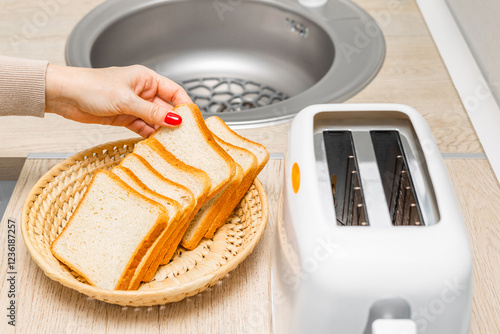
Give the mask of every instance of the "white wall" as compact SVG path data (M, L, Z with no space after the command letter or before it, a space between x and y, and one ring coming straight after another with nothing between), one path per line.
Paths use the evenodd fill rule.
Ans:
M498 105L500 102L500 0L446 0L446 1L458 24L485 78L488 82L491 90L496 99Z

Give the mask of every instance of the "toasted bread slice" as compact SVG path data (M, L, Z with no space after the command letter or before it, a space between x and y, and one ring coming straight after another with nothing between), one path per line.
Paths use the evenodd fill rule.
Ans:
M253 153L257 157L258 165L254 175L252 179L256 177L262 170L266 164L269 159L269 153L263 145L256 143L250 140L239 135L228 127L227 125L223 120L216 116L213 116L206 119L205 123L212 133L222 140L228 143L248 150Z
M230 189L229 186L226 193L221 200L225 203L222 209L215 219L205 235L205 238L212 238L216 230L224 224L227 219L241 200L241 199L247 191L253 181L253 177L257 168L257 159L255 155L249 151L240 147L235 146L225 142L215 135L213 135L216 141L233 159L242 169L241 181L237 184L235 183Z
M172 236L176 234L179 226L179 220L182 210L179 203L167 197L161 195L149 189L127 168L121 166L117 166L110 170L123 181L140 194L164 206L170 218L168 223L162 234L156 240L153 245L142 259L130 284L127 290L136 290L145 274L159 254L166 243Z
M195 207L195 199L193 193L186 187L165 178L157 171L144 159L135 153L131 153L120 162L120 166L127 168L135 174L139 180L143 183L150 189L164 196L172 199L176 201L181 205L182 211L180 218L180 225L184 226L189 223L189 220ZM157 269L171 245L173 239L169 239L148 270L146 274L142 279L147 281L153 277Z
M160 264L167 264L174 253L176 248L194 216L205 203L211 187L211 181L207 174L203 171L188 165L177 159L174 155L169 152L153 137L135 144L134 153L141 156L150 163L152 167L165 177L190 189L195 197L196 201L196 206L186 224L180 230L173 239L171 247L166 253L164 258Z
M166 210L163 206L140 194L134 190L110 171L98 170L94 175L83 197L66 225L60 234L51 245L51 251L54 256L84 277L91 285L110 290L124 290L128 288L144 255L167 226L170 219Z
M154 138L178 159L191 166L205 171L210 178L211 182L211 189L206 199L212 200L219 192L227 187L232 181L237 171L237 166L233 160L215 141L211 133L206 126L202 116L197 106L193 104L183 104L174 108L174 112L178 113L183 119L182 124L175 128L169 127L165 127L156 131L152 136ZM182 239L181 245L191 250L195 248L208 230L213 220L215 219L224 203L217 201L212 201L205 204L195 216Z

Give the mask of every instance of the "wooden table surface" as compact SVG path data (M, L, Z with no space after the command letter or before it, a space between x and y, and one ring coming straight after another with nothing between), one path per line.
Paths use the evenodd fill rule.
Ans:
M387 102L408 104L420 112L430 125L451 176L469 233L474 254L474 301L471 328L473 334L500 333L500 218L500 188L488 162L481 156L482 148L416 5L414 0L354 0L378 20L386 38L387 52L385 62L379 74L364 90L348 102ZM224 333L271 333L270 292L270 272L271 242L275 227L279 193L281 185L282 161L272 159L260 177L269 196L270 208L269 226L254 253L218 285L199 295L174 304L147 308L124 308L99 302L72 291L47 278L28 255L19 231L17 235L18 279L18 333L76 333L155 332L192 333L201 332ZM23 25L41 10L39 0L0 0L0 54L21 57L46 59L55 64L64 64L64 47L67 36L78 20L103 0L58 1L59 5L46 24L38 28L32 36L23 36ZM132 133L124 129L74 123L54 115L47 115L44 119L13 117L2 118L0 122L0 157L8 157L19 166L17 157L25 157L32 152L75 152L112 140L132 137ZM0 242L5 245L7 219L12 218L19 224L22 204L29 190L40 176L58 161L28 159L25 165L6 213L1 223ZM265 145L270 152L286 152L289 123L256 129L237 130L242 134ZM6 270L6 248L3 246L0 260L0 308L5 311L7 299ZM0 333L10 330L2 314ZM0 170L8 170L0 158Z
M354 0L377 20L384 34L387 47L385 61L379 75L361 92L348 102L364 102L403 103L411 106L423 114L431 128L441 152L482 152L482 148L417 7L414 0ZM0 54L4 55L48 60L54 64L64 65L64 49L67 37L80 18L104 0L84 0L80 1L50 0L61 4L53 11L49 20L34 33L25 37L26 27L43 9L38 0L0 0L0 19ZM31 117L3 117L0 123L0 157L25 157L32 152L75 152L106 142L130 137L135 135L127 129L75 123L56 115L49 114L43 119ZM244 135L265 145L272 152L282 152L286 150L288 124L239 131Z
M49 279L31 258L23 242L20 228L16 229L17 265L17 299L18 311L15 331L7 325L4 314L8 303L8 285L4 284L8 275L6 255L0 258L0 279L2 286L0 293L0 307L3 311L0 323L0 333L181 333L269 333L271 329L270 300L270 279L271 237L276 225L279 195L281 190L283 165L283 159L271 159L259 176L268 197L269 211L268 227L256 248L248 258L218 284L202 293L179 302L160 306L138 308L130 307L126 308L95 300ZM0 243L6 246L7 232L6 226L8 219L14 220L19 227L22 205L30 189L45 172L60 161L28 159L21 174L20 178L1 224ZM260 319L254 320L256 313ZM259 328L252 328L256 323ZM266 307L263 313L262 307Z
M271 300L271 279L272 247L278 214L279 199L283 177L283 159L271 159L259 177L268 196L269 206L269 220L265 233L253 253L238 267L217 285L198 295L176 303L159 306L139 308L126 308L98 301L65 287L49 279L30 257L22 240L20 229L16 228L17 268L17 325L15 329L7 325L5 319L0 322L0 333L170 333L272 333ZM500 191L487 161L483 159L456 159L445 161L453 183L457 190L458 198L471 240L474 257L474 297L471 330L471 334L498 333L500 328L500 265L500 225L497 218L500 200ZM30 189L44 173L61 160L48 160L28 159L24 167L10 203L1 223L0 244L7 245L7 219L20 223L22 205ZM6 256L1 256L0 261L0 281L5 283L8 276ZM5 310L9 302L6 283L0 290L0 309ZM479 186L484 190L479 193L467 191L474 186Z

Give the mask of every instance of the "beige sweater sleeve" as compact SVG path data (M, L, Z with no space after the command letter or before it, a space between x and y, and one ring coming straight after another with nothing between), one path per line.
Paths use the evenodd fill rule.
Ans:
M45 108L45 78L48 62L46 61L23 59L0 56L0 116L14 115L43 117Z

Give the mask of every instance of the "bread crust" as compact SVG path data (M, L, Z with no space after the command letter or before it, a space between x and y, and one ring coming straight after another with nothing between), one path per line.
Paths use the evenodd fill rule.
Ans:
M201 206L207 201L207 197L210 191L211 187L211 182L210 178L207 173L202 170L186 164L178 159L163 146L157 139L153 138L148 138L148 139L141 141L150 147L166 160L172 165L180 169L185 171L196 175L199 180L203 183L203 190L201 194L197 199L197 203L202 202Z
M155 200L154 196L160 197L165 201L170 202L176 212L175 216L170 217L170 221L167 222L167 226L149 249L141 261L127 289L130 290L136 290L139 286L144 277L154 265L154 261L159 254L169 238L176 230L180 222L181 216L181 206L177 201L152 191L140 181L134 173L127 168L121 166L117 166L112 169L122 170L128 177L132 179L134 183L143 189L146 194L152 194L152 200ZM157 270L158 265L156 267Z
M234 208L239 202L239 201L233 206L234 201L232 197L237 190L241 185L244 179L244 173L242 168L238 164L238 171L232 182L228 187L228 188L219 200L216 206L217 214L213 220L209 228L203 237L208 238L212 238L216 230L223 225L227 217L232 212Z
M69 260L66 259L61 255L56 252L54 248L55 245L71 224L72 224L73 218L80 209L83 204L82 204L85 200L89 192L89 190L93 185L95 181L95 177L94 176L98 174L101 170L97 170L94 174L88 186L81 199L68 221L59 234L52 242L50 248L52 254L61 262L76 272L86 280L91 286L97 286L92 281L92 280L79 270L70 264Z
M265 146L250 140L242 136L241 136L230 128L222 119L216 116L212 116L206 119L206 121L215 121L220 125L224 127L226 131L234 136L238 140L240 140L249 144L250 145L258 147L265 152L266 152L266 155L262 161L258 161L258 165L255 174L252 178L252 181L260 173L267 163L269 159L269 154ZM231 144L235 145L235 143L228 143ZM259 159L258 156L257 159Z
M186 230L189 225L189 221L188 224L186 224L178 229L172 240L172 241L169 246L161 264L164 265L168 264L172 258L181 241L184 234Z
M219 191L228 185L234 176L236 172L236 168L235 164L233 160L215 141L210 131L206 125L202 115L199 109L195 104L189 103L184 104L178 105L172 110L175 112L180 113L178 110L185 107L189 108L190 111L194 119L200 133L204 138L209 146L221 156L228 166L229 170L228 169L229 174L227 178L222 182L218 185L211 185L211 189L206 199L209 200L217 195ZM159 128L151 137L155 139L159 132L163 130L163 128Z
M180 227L180 229L171 241L169 247L159 265L163 265L168 263L180 242L182 237L196 213L207 201L207 196L211 187L211 181L207 173L202 170L186 164L178 159L170 152L155 138L149 138L141 142L141 145L147 145L171 165L187 173L194 174L202 185L203 189L200 195L196 199L196 206L187 220L187 224ZM144 278L144 281L150 281L156 272L149 271Z
M223 204L218 215L217 215L204 237L207 238L212 238L216 230L222 226L246 193L253 182L254 178L253 177L258 166L257 161L257 157L250 151L241 147L233 145L223 140L214 134L213 136L219 144L221 142L221 148L225 146L235 151L238 151L252 160L250 167L246 170L242 170L239 182L238 184L234 184L231 190L228 190L228 193L225 198L221 200Z
M179 219L179 225L184 226L189 223L189 219L191 216L195 208L196 199L192 193L188 188L184 186L174 182L166 178L160 173L157 171L142 157L133 153L124 159L136 158L143 163L146 168L157 177L174 186L186 190L190 198L190 205L185 208L181 214L181 216ZM162 261L165 255L168 250L168 243L171 242L167 239L160 248L158 252L150 264L148 269L147 267L140 275L140 281L149 281L153 277ZM134 282L135 285L140 285L136 282Z
M221 147L216 142L206 124L198 107L193 104L189 103L176 106L173 111L179 113L182 117L186 117L186 113L190 113L195 125L198 129L199 133L210 148L224 161L228 168L228 175L223 181L216 185L212 184L211 189L207 196L205 205L208 205L209 201L217 196L221 191L225 191L232 181L237 171L237 165L228 153ZM200 207L201 213L198 211L200 215L199 219L196 219L196 215L193 216L196 227L193 233L185 233L181 242L182 246L188 249L194 249L203 237L218 214L218 210L221 206L216 204L204 211L203 206ZM176 131L170 129L166 130L160 128L150 137L155 138L161 136L161 131ZM164 145L158 140L163 147Z
M169 217L164 207L158 203L142 195L136 191L110 171L106 170L96 170L87 189L74 212L61 232L58 236L52 243L50 248L53 255L58 259L87 280L89 284L96 286L96 284L78 269L73 266L70 261L59 254L55 251L54 246L72 223L74 218L86 199L90 189L94 186L98 174L103 173L114 181L127 192L151 204L158 209L158 218L141 242L136 248L132 256L126 265L118 280L117 284L113 290L126 290L130 283L143 257L149 248L165 228Z

